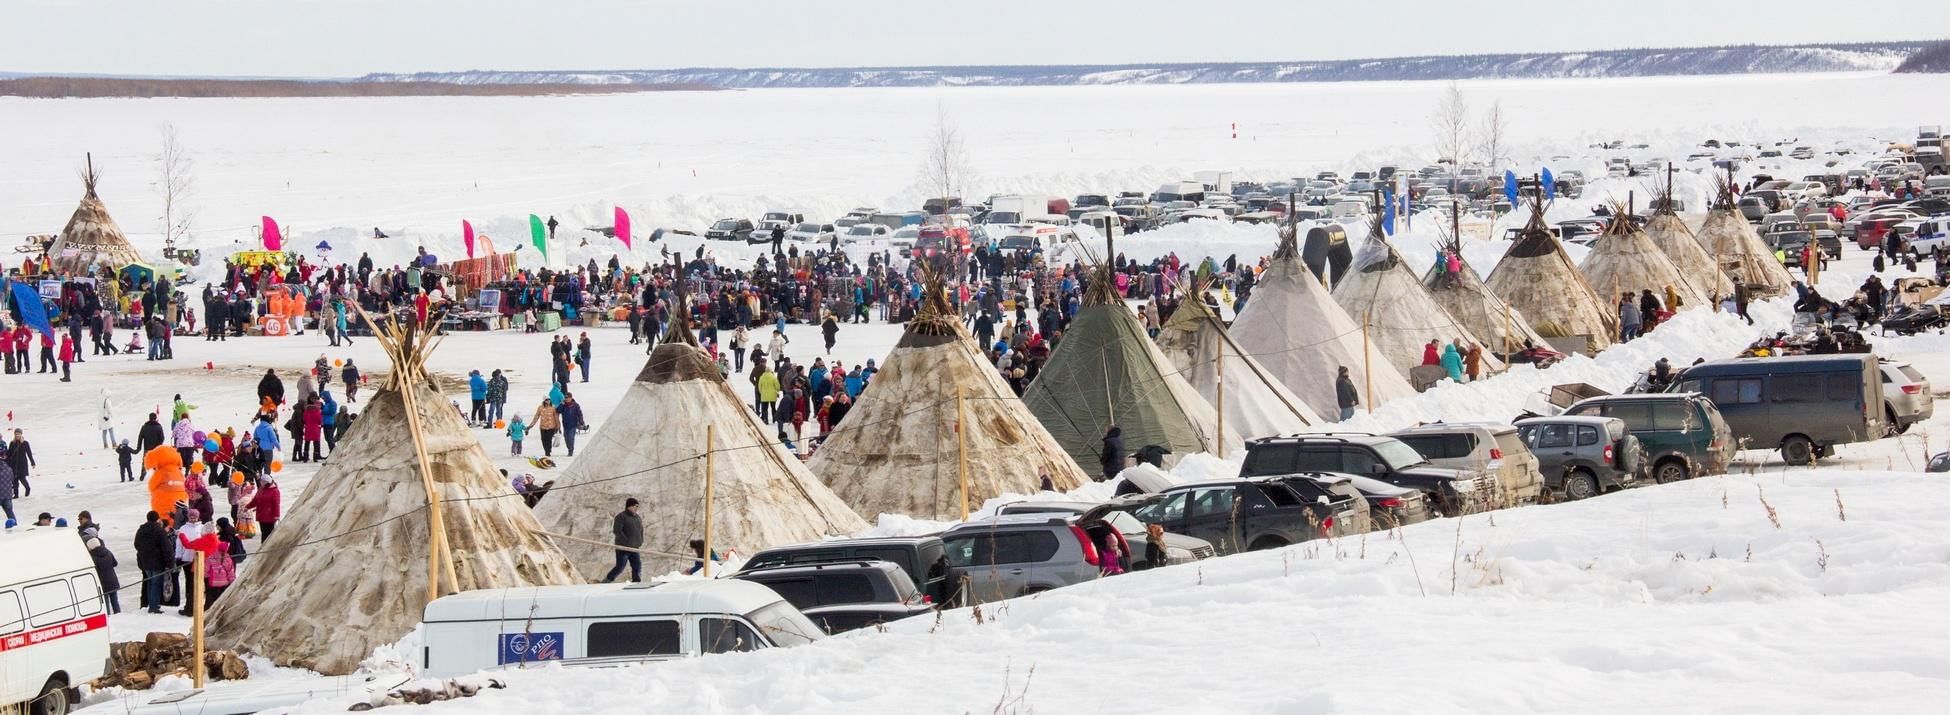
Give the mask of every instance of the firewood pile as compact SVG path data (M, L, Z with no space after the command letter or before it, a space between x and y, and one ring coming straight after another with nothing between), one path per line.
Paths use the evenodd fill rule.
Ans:
M132 690L147 690L161 677L172 675L190 676L193 659L193 644L187 635L167 632L149 633L144 641L120 642L111 644L109 669L105 675L92 683L95 689L118 686ZM249 677L248 668L234 652L221 650L206 650L203 662L207 680L240 680Z

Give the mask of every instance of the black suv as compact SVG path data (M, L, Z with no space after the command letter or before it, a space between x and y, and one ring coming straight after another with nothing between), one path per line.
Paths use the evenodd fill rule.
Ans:
M753 555L742 569L748 571L777 566L879 560L897 565L910 577L916 589L933 599L935 603L946 603L959 579L957 574L952 574L942 539L937 536L842 539L784 546L767 549Z
M1241 471L1243 477L1290 474L1304 472L1332 472L1369 477L1398 486L1423 491L1444 517L1489 509L1497 493L1496 475L1433 466L1413 448L1395 438L1364 433L1310 433L1263 438L1246 442L1247 453Z
M1323 537L1364 533L1370 529L1368 503L1338 475L1285 475L1213 480L1178 485L1159 493L1156 498L1126 507L1114 506L1149 524L1159 524L1168 532L1201 538L1213 544L1220 555L1282 547Z
M904 571L894 564L878 560L843 563L830 563L743 570L731 577L763 584L770 588L831 634L884 623L930 612L934 609L931 600L918 592Z

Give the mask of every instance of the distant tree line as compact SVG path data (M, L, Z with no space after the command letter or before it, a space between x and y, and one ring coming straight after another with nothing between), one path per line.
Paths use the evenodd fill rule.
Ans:
M501 96L522 96L708 90L717 88L699 84L459 84L435 82L392 82L125 78L67 77L29 77L16 79L0 79L0 96L40 98L175 97L198 98L256 97Z

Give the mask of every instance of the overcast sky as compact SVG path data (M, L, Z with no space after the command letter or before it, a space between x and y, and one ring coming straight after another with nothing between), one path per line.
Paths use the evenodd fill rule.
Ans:
M640 69L699 67L1026 64L1104 64L1215 61L1261 61L1707 45L1926 39L1950 31L1950 1L1921 0L1840 3L1829 0L1639 0L1629 3L1586 0L1543 4L1444 0L1332 1L1122 0L1107 2L1008 0L945 3L938 0L715 0L684 2L637 0L0 0L0 72L294 76L349 76L375 72L487 69Z

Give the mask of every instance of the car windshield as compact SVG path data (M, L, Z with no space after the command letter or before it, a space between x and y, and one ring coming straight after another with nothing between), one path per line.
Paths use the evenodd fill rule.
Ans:
M737 227L738 221L734 219L724 219L717 222L713 225L713 229L731 229Z
M1398 440L1390 439L1377 442L1373 444L1374 451L1395 470L1404 469L1428 463L1424 457L1406 444Z
M755 610L746 616L775 645L787 647L810 643L823 637L821 629L798 610L783 600L781 600Z
M808 233L818 233L820 230L820 225L813 223L801 223L796 226L795 230Z
M848 230L848 235L861 236L869 236L874 234L878 226L873 224L859 224L852 227Z

